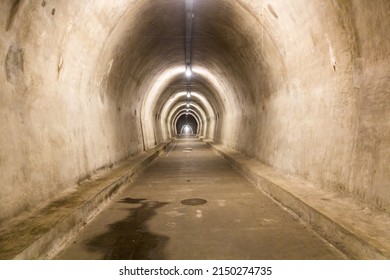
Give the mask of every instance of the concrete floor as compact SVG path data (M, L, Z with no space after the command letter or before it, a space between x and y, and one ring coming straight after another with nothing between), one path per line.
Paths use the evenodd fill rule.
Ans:
M78 234L69 246L59 253L56 259L345 259L346 257L304 224L294 215L283 209L259 190L201 141L193 138L176 140L139 178L124 191L105 209ZM185 205L181 201L194 198L204 199L208 203L197 205ZM187 204L195 204L199 200L189 200Z

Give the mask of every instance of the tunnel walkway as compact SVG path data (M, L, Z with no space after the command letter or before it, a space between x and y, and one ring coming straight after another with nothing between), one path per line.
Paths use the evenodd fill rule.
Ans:
M211 150L206 144L195 138L177 139L147 170L119 195L115 197L114 201L105 209L77 235L70 245L57 255L57 259L344 259L343 255L294 216L282 208L256 188L224 160Z

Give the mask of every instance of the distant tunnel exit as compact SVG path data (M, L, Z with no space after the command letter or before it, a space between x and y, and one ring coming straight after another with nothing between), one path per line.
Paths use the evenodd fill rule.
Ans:
M198 130L198 124L195 118L195 117L190 114L184 114L178 118L176 124L176 130L177 134L190 135L197 134Z

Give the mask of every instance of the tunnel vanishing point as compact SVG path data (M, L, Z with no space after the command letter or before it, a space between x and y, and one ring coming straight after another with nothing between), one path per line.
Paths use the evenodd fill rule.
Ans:
M125 188L144 176L140 172L161 158L177 177L190 175L182 172L208 166L215 169L219 161L203 153L205 149L216 152L235 168L221 176L221 180L239 172L260 192L280 204L349 258L366 259L390 259L390 1L386 0L113 0L78 1L51 0L2 0L0 4L0 129L0 258L52 258L100 211ZM175 206L172 211L181 211L180 200L198 198L207 200L196 215L207 221L207 211L216 205L229 207L229 200L210 195L212 187L205 188L195 196L168 193L174 184L170 181L164 190L147 205L148 192L121 199L132 207L139 206L157 219L164 220L158 211ZM206 169L181 182L192 190L217 181ZM256 206L264 203L259 200L245 216L251 221L264 216ZM155 171L150 185L154 184L164 172ZM167 225L179 227L179 222L166 218ZM247 191L229 188L239 196ZM131 226L126 230L138 232L140 228ZM219 196L227 195L220 187L217 191ZM141 256L163 258L162 254Z

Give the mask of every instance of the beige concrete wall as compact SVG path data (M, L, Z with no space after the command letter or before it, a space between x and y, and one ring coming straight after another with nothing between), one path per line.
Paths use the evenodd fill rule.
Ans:
M390 35L388 31L390 27L389 17L390 13L390 1L373 1L368 4L363 1L358 1L353 7L356 37L359 55L354 61L353 68L353 84L356 94L356 127L352 166L348 184L348 188L362 197L367 198L388 210L390 209Z
M106 40L116 23L109 19L121 16L125 11L123 1L111 1L109 10L104 9L104 1L93 1L93 5L78 1L24 1L0 1L0 89L1 134L0 141L0 221L28 210L41 206L54 197L72 188L76 182L97 169L111 164L131 154L138 153L142 148L142 140L136 122L129 117L134 112L120 111L115 101L101 89L98 69L107 67L108 62L100 58Z
M288 173L312 180L318 187L327 187L348 193L378 207L390 210L390 153L390 100L389 96L390 68L389 60L390 44L388 32L390 25L389 19L390 5L387 1L296 1L290 6L283 1L273 1L272 5L258 1L239 1L246 10L254 14L242 27L241 34L247 34L249 43L241 61L248 69L249 83L242 91L248 104L245 108L252 108L248 91L254 94L254 111L247 109L248 114L242 114L241 129L234 133L238 137L226 143L245 153ZM260 29L250 28L258 25L259 20L263 25ZM259 71L258 65L263 65L266 73ZM265 81L259 81L259 77L264 77Z

